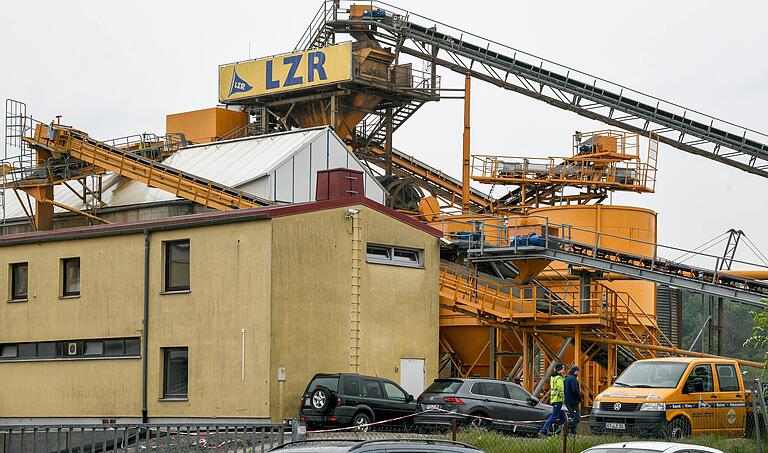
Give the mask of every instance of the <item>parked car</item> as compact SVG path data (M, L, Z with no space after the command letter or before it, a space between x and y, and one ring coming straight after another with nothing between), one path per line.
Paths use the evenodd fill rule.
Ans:
M597 446L587 449L582 453L724 453L720 450L702 446L676 443L660 442L626 442L624 443L614 443Z
M279 451L325 453L345 453L349 452L362 453L379 453L422 452L429 453L434 452L457 453L477 453L482 451L466 444L444 440L428 439L381 439L368 441L332 440L313 440L288 443L274 448L269 451Z
M416 416L415 421L416 425L450 426L455 419L458 424L470 423L478 427L487 427L512 431L516 433L531 434L537 432L552 411L551 405L543 404L519 385L499 380L469 378L471 379L437 379L418 397L418 411L426 411L432 409L439 409L458 413L454 414L443 412L432 412ZM504 420L508 422L492 422L483 418L472 418L464 415L476 416ZM529 422L517 424L513 422Z
M409 394L398 385L390 380L374 377L343 373L341 374L318 374L313 377L302 396L300 408L300 418L311 428L347 426L362 426L377 421L382 421L414 414L416 410L416 404L413 396ZM400 425L412 423L411 418L393 422Z

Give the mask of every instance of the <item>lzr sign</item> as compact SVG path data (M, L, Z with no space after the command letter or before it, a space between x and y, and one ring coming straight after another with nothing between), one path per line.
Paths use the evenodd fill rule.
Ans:
M323 48L221 66L219 70L219 98L221 102L257 97L263 95L349 80L351 76L351 43L345 43Z

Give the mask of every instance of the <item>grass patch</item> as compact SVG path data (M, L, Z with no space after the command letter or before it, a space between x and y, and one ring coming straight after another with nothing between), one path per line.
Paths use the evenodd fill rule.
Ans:
M497 432L466 428L460 430L457 434L457 441L475 446L487 453L563 453L563 439L560 435L544 439L509 436ZM757 453L755 440L742 438L727 438L711 435L690 438L687 443L695 444L715 448L727 453ZM590 436L578 435L568 437L568 453L579 453L588 448L607 443L624 442L635 440L655 440L653 439L635 439L619 436Z

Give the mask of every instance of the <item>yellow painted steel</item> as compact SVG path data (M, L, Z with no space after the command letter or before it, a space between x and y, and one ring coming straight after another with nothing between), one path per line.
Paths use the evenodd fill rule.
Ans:
M220 108L210 108L166 115L166 133L183 133L186 139L194 143L206 143L211 142L238 128L248 125L248 113Z
M272 94L346 81L352 79L352 46L349 42L332 46L236 63L219 66L219 101L225 102L245 99Z

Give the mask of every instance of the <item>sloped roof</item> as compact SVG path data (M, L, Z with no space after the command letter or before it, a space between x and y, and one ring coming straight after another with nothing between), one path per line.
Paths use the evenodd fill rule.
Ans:
M178 169L234 188L270 173L281 163L302 149L307 144L328 131L326 127L313 128L191 146L183 149L166 159L163 163ZM174 194L110 173L102 179L102 200L110 207L132 205L178 199ZM82 200L64 185L57 185L54 189L54 197L56 201L80 210L86 209ZM6 194L6 219L25 217L24 211L17 198L8 190ZM76 189L80 189L80 184L70 184ZM60 208L55 208L55 212L65 212Z

